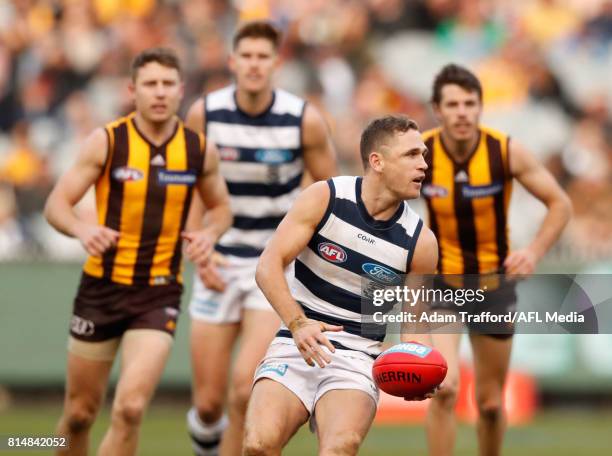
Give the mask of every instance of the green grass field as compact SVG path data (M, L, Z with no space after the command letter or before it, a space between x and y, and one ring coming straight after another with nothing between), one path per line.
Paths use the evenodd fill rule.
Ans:
M612 454L612 412L565 411L544 412L529 426L510 428L506 437L504 455L553 456L595 456ZM149 410L143 428L139 455L147 456L191 455L189 442L185 433L184 414L188 404L155 403ZM376 427L371 430L359 454L372 456L387 455L426 455L425 442L422 426L399 426ZM40 406L32 405L10 408L0 413L0 435L5 437L9 435L48 435L52 433L61 406L44 403ZM303 427L283 453L291 456L316 455L316 444L314 436ZM461 425L459 429L456 456L476 455L475 429L471 426ZM108 423L108 409L106 409L94 427L92 445L97 445ZM13 453L19 456L34 455L50 455L51 451L0 451L0 456Z

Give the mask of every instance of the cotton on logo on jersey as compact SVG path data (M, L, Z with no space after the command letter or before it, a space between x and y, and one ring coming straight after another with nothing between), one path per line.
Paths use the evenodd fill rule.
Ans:
M119 167L114 169L112 173L113 178L119 181L123 182L136 181L142 179L144 175L140 170L134 168L126 167Z
M335 263L342 263L346 261L347 255L345 251L339 246L335 244L329 242L325 242L318 245L318 250L321 256L328 261Z

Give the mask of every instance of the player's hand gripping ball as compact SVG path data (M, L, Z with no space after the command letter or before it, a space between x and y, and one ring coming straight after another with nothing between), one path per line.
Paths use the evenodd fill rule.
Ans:
M445 378L447 371L447 363L443 356L434 348L415 342L408 342L395 345L381 353L377 358L372 369L374 379L379 388L391 395L402 397L408 400L418 398L422 398L427 394L432 392Z

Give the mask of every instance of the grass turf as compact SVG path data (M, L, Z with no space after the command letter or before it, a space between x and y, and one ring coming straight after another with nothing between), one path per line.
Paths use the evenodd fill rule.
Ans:
M573 455L596 456L608 454L612 445L612 412L598 412L563 410L543 412L528 426L510 428L507 433L504 446L504 455L555 456ZM185 430L184 414L188 404L167 404L155 403L148 412L142 430L139 454L145 456L191 455L190 446ZM399 455L426 455L426 448L423 428L419 425L379 426L372 428L359 454L370 456ZM60 411L60 405L44 403L40 405L32 404L12 407L0 413L0 436L33 435L51 435ZM304 426L293 439L283 453L291 456L316 455L316 439ZM474 426L459 425L456 452L457 456L476 455L476 440ZM108 424L108 407L97 420L92 433L92 446L99 442ZM19 456L36 455L50 455L52 451L14 451L0 450L0 456L14 454Z

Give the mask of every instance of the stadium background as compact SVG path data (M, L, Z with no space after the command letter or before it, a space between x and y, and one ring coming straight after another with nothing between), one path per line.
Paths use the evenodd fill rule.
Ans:
M359 173L358 137L368 119L389 112L407 112L424 129L434 125L428 102L433 74L449 60L469 65L483 81L485 102L484 122L506 131L533 150L555 175L573 200L575 215L559 243L540 266L539 272L611 273L612 265L612 0L233 0L91 0L0 0L0 434L50 434L60 413L68 318L83 256L79 243L59 236L44 221L40 212L53 182L72 160L81 141L93 128L129 111L126 76L132 56L148 46L165 45L177 49L185 65L186 92L182 113L200 93L220 87L230 81L226 63L232 33L239 20L265 17L274 19L286 33L277 85L303 96L326 112L344 173ZM532 379L538 410L509 431L506 454L609 454L612 440L608 433L612 423L612 335L517 335L512 368ZM183 418L188 403L189 373L187 346L188 318L183 314L174 351L158 395L144 424L142 454L188 454ZM425 454L422 425L376 425L367 440L362 454ZM544 209L516 187L510 217L513 246L522 246L534 235ZM313 454L314 448L311 436L302 431L286 454ZM458 454L475 454L473 428L461 426ZM78 208L85 214L93 210L92 194ZM94 442L99 438L107 416L95 428Z

